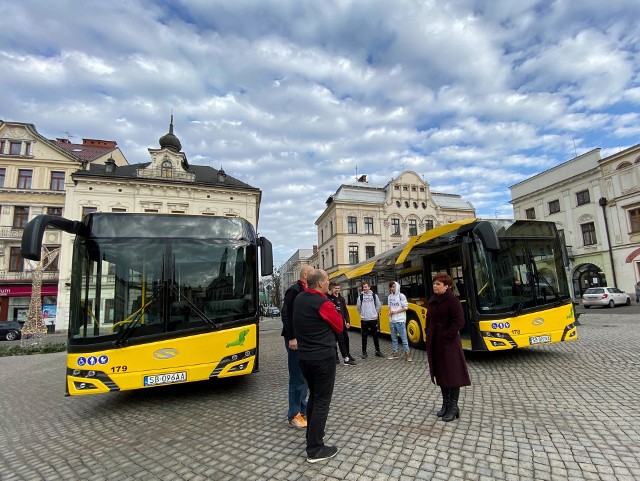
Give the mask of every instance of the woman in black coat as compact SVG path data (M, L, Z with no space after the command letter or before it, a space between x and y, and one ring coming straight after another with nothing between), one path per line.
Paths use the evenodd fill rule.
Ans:
M434 294L429 300L427 307L427 334L426 338L428 359L431 381L442 388L443 406L437 413L446 423L459 417L459 410L458 403L460 388L471 384L463 351L459 332L464 325L464 315L461 303L451 290L452 280L450 276L441 272L432 278Z

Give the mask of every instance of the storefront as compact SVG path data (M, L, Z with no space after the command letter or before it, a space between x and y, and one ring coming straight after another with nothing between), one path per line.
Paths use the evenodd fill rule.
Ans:
M31 298L32 289L32 285L13 285L11 286L0 286L0 321L12 321L25 322ZM55 325L58 286L56 285L43 285L41 289L43 318L45 324Z

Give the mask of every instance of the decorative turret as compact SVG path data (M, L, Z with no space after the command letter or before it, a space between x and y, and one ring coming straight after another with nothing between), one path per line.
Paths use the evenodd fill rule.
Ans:
M178 138L174 135L173 130L173 115L171 115L171 120L169 130L169 132L159 139L160 147L163 148L167 148L176 152L181 152L181 144Z

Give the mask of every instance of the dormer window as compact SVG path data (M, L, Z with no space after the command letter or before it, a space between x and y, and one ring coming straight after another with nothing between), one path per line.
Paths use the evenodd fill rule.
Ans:
M173 167L172 163L168 160L164 160L161 165L161 177L166 178L171 178L173 175Z

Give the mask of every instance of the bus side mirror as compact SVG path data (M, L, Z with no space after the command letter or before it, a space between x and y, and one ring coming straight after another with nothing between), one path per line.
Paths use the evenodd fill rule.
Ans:
M48 225L52 225L66 232L74 234L79 233L83 225L81 222L71 220L58 216L42 214L32 219L26 226L23 233L21 245L21 254L25 259L37 261L41 260L42 241L45 229Z
M264 237L259 237L258 245L260 248L261 276L267 276L273 274L273 260L272 245L270 241Z

